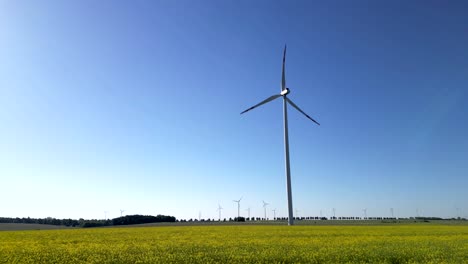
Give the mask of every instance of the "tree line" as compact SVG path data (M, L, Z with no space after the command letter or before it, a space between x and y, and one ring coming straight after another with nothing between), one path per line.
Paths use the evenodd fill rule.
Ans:
M277 217L273 219L268 219L257 217L245 217L225 218L221 220L217 219L181 219L179 220L172 216L160 215L155 216L147 215L128 215L126 216L119 217L112 219L94 219L86 220L82 218L78 219L58 219L50 217L44 218L17 218L0 217L0 223L46 224L51 225L73 227L95 227L110 226L127 225L151 223L170 222L223 222L270 221L286 221L287 217ZM457 218L423 217L398 218L380 217L332 217L328 218L324 217L294 217L295 220L422 220L426 221L433 220L468 220L465 218Z
M7 223L40 224L44 224L60 226L75 227L98 227L103 226L124 225L165 222L176 222L176 218L172 216L160 215L155 216L147 215L129 215L111 219L94 219L86 220L82 218L78 219L58 219L50 217L44 218L29 218L31 217L23 218L17 218L0 217L0 223Z

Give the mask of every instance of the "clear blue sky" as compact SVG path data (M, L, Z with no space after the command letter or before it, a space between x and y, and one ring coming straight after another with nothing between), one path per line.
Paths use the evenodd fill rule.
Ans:
M468 5L436 1L316 1L24 1L2 0L0 8L0 216L76 218L103 218L106 210L110 218L120 215L119 208L130 214L167 214L185 218L217 218L217 203L224 207L223 217L235 217L238 208L232 200L243 196L241 210L251 207L252 216L263 216L262 199L270 203L268 214L276 207L278 215L285 216L287 208L283 150L282 104L279 99L240 117L242 110L280 91L282 48L288 43L286 76L291 99L323 125L318 127L291 108L290 113L290 141L294 206L301 215L329 215L334 207L338 216L361 216L364 207L370 216L388 216L392 206L397 216L414 216L417 209L421 215L453 217L459 207L462 216L468 216Z

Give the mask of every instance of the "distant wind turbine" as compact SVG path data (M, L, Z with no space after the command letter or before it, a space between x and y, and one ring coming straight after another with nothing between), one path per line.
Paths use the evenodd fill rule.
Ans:
M234 203L235 201L238 205L238 216L237 216L239 219L240 215L240 201L242 200L242 196L239 200L233 200Z
M221 210L223 209L218 203L218 209L217 210L219 213L219 221L221 221Z
M291 183L290 167L289 148L288 125L287 110L287 105L288 103L297 110L304 115L309 119L318 125L320 125L317 121L312 118L302 110L286 96L290 93L290 89L286 87L285 72L286 45L285 45L283 56L282 70L281 93L271 96L259 103L243 111L241 114L245 113L257 107L267 103L276 99L283 96L283 110L284 132L285 158L286 176L287 185L288 207L288 225L294 225L293 214L292 194Z
M394 218L394 208L390 208L391 217Z
M276 220L276 208L272 210L274 214L274 216L273 220Z
M263 203L264 211L264 215L266 221L267 219L267 217L266 208L269 204L264 201L262 201Z
M105 216L104 220L107 220L107 217L108 211L104 211Z
M367 219L367 208L364 208L363 210L365 219Z
M295 212L296 210L296 217L299 218L299 211L296 207Z
M336 218L336 214L334 213L336 213L336 209L335 208L331 209L333 210L333 217Z
M122 216L125 211L125 210L120 209L121 216L122 218Z
M250 207L245 210L248 212L248 217L250 220Z

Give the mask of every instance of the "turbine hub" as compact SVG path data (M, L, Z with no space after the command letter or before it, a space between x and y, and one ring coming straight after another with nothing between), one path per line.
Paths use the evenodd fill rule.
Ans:
M289 88L285 88L283 91L282 90L280 94L283 96L284 96L290 93L290 92Z

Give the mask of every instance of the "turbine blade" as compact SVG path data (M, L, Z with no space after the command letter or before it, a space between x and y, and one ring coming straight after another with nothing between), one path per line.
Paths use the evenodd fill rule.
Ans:
M251 110L261 105L269 102L278 98L279 97L281 97L281 95L273 95L259 103L247 109L240 113L241 114L242 114Z
M282 91L286 89L285 71L285 66L286 50L286 46L285 44L283 56L282 70L282 74L281 91Z
M294 103L288 98L286 98L287 102L293 106L295 108L309 119L314 122L318 125L320 125L317 121L312 118L303 111Z

